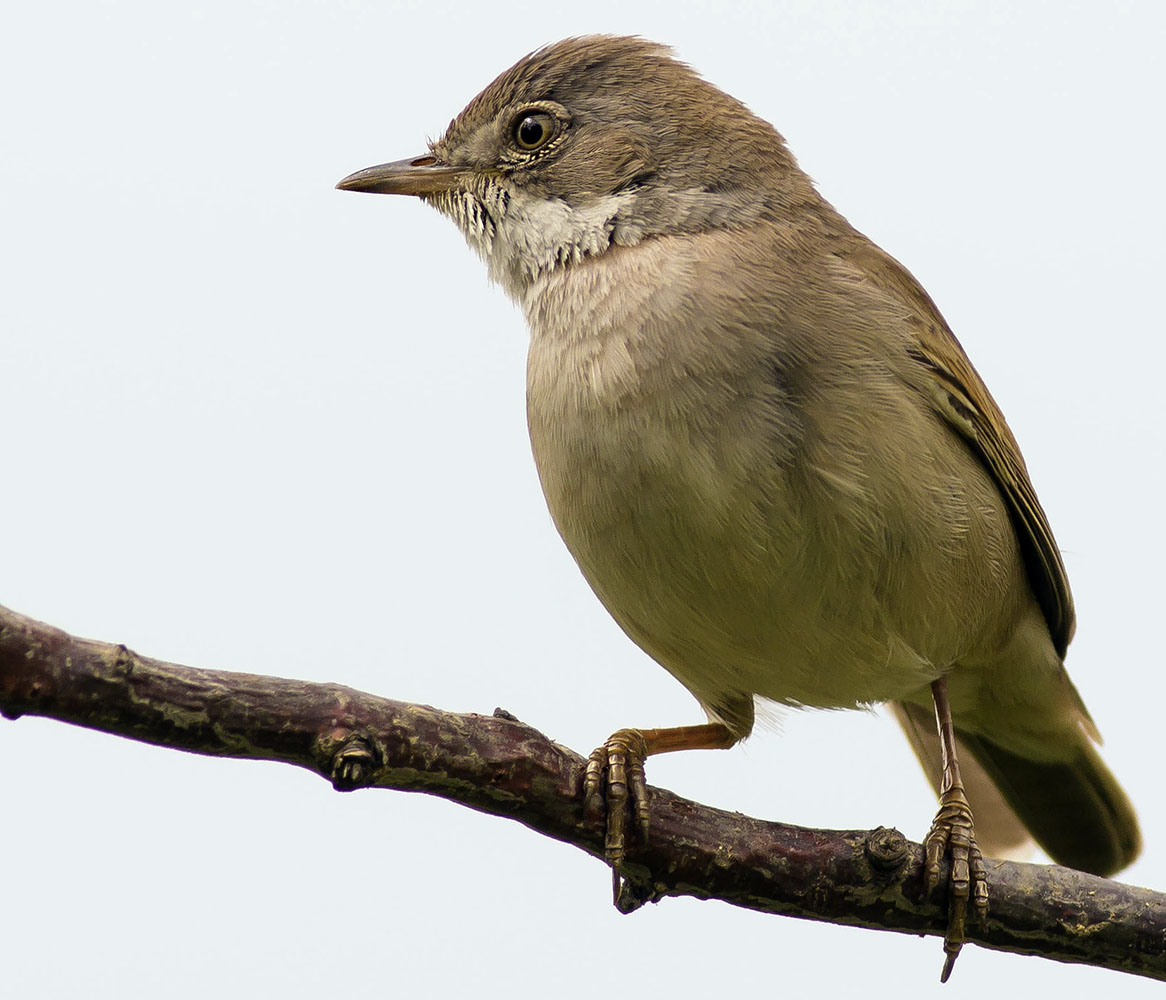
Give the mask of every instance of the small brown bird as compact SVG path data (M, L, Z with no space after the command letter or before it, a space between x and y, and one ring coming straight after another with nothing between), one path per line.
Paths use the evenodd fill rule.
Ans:
M943 856L951 855L945 979L965 937L967 913L986 915L988 884L971 811L988 852L1015 849L1030 834L1059 863L1106 876L1128 865L1139 852L1140 834L1130 802L1096 752L1097 729L1062 666L1075 614L1063 563L1016 443L999 409L931 299L904 267L854 229L817 191L773 128L655 44L636 38L597 36L565 40L526 56L477 95L424 155L363 170L340 181L341 189L417 195L454 220L503 288L522 306L531 331L527 410L535 459L553 520L593 589L627 634L697 696L709 723L671 729L621 730L591 757L585 789L592 809L607 791L608 857L616 869L624 856L626 799L646 826L645 756L678 749L731 747L753 728L755 695L793 706L848 708L889 701L940 792L940 808L925 842L928 887L938 885Z

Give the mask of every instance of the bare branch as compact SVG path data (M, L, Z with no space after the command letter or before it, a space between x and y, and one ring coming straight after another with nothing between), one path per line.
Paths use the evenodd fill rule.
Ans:
M122 646L78 638L0 607L0 711L9 718L35 714L151 743L209 755L283 761L313 770L342 790L372 786L430 793L506 818L601 858L604 832L584 823L579 799L584 759L502 712L491 716L456 714L365 694L346 687L187 667L139 656ZM904 933L942 935L946 926L945 899L923 899L922 849L894 830L822 831L759 820L707 807L653 787L649 842L634 846L622 871L627 880L619 905L626 911L673 894L715 899L766 912ZM1101 967L1166 980L1166 895L1054 866L989 861L992 898L987 928L969 928L969 938L986 947Z

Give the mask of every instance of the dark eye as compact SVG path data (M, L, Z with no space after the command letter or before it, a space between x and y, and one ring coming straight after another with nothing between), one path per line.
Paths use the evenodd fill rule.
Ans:
M517 146L524 151L532 151L540 148L550 141L555 132L556 121L553 116L545 112L532 112L518 117L514 127L514 139Z

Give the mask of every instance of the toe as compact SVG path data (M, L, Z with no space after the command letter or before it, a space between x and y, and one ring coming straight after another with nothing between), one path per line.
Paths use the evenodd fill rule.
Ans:
M637 730L619 730L590 755L584 774L584 814L588 820L596 820L606 812L605 859L616 869L626 855L629 800L636 824L643 835L647 833L649 817L649 798L644 769L646 749L643 735Z

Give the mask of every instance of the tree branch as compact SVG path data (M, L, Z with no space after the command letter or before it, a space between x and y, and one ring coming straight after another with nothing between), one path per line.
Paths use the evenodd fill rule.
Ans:
M346 687L187 667L139 656L123 646L80 639L0 607L0 710L5 716L40 715L162 746L210 755L283 761L318 772L340 790L372 786L433 794L512 820L602 858L603 830L584 824L580 799L584 759L500 711L492 717L451 713L365 694ZM676 894L712 898L760 911L903 933L943 935L946 924L945 901L923 898L922 849L891 828L868 831L811 830L713 809L653 787L651 831L646 844L631 844L619 906L623 911ZM1166 895L1062 868L990 861L991 907L987 928L969 927L969 938L986 947L1101 967L1166 980Z

